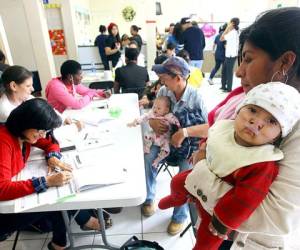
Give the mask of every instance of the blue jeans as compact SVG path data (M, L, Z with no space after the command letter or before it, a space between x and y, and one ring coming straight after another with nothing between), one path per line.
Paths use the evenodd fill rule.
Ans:
M145 203L146 204L150 204L154 202L156 191L156 181L157 173L158 169L153 167L152 164L154 160L157 156L160 151L160 147L153 145L152 146L149 154L144 154L145 166L146 175L147 197ZM173 211L172 220L176 223L182 223L187 219L188 215L188 208L187 204L184 205L179 207L175 207ZM191 166L188 162L187 160L176 160L177 165L178 164L180 173L181 172L191 168ZM169 160L172 157L168 157Z
M204 60L191 60L189 64L194 67L199 68L201 70L202 69L203 61Z

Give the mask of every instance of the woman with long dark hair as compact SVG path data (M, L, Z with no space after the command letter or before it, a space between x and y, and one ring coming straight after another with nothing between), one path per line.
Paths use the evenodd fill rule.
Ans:
M110 60L112 64L112 67L115 67L117 64L121 55L120 48L121 50L121 42L118 27L115 23L110 23L108 26L108 31L109 35L105 41L105 53L109 62Z
M26 101L21 104L11 112L4 126L0 126L0 153L0 200L3 201L19 198L34 193L46 192L49 187L61 186L69 182L72 176L68 168L61 167L64 171L46 176L34 176L30 179L21 181L12 181L12 177L16 176L25 166L29 156L32 146L44 149L46 158L50 167L52 166L49 162L53 157L60 158L59 147L53 135L52 131L61 125L61 119L50 105L45 100L37 98ZM28 213L6 214L0 214L1 225L0 226L0 235L5 237L17 230L21 230L30 224L42 218L50 220L53 228L53 237L47 248L59 250L64 249L66 242L66 231L62 216L60 212L44 212L42 213Z

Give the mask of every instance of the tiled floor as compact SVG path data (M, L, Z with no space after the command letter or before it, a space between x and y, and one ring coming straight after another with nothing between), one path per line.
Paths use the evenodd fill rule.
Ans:
M191 228L181 239L179 236L169 236L166 232L166 228L169 222L171 216L172 210L158 210L151 218L145 218L141 215L139 207L130 207L124 209L119 215L112 215L114 224L113 227L107 230L108 240L112 243L120 246L129 239L132 235L136 235L140 239L144 239L158 242L167 250L186 250L191 249L195 241ZM22 232L17 245L17 250L47 250L47 245L51 238L51 234L41 234ZM219 90L220 86L220 79L214 79L215 85L209 85L206 81L200 89L208 110L212 108L222 99L227 95ZM161 198L169 192L169 187L170 177L166 172L158 175L157 199ZM98 244L102 243L100 235L95 235L93 236L77 238L75 242L80 245L85 244ZM288 250L300 250L300 241L298 235L300 235L300 228L299 231L290 236ZM13 235L10 239L4 242L0 242L0 250L11 250L13 243L14 237ZM238 86L238 82L235 78L234 86ZM176 172L176 167L171 170Z

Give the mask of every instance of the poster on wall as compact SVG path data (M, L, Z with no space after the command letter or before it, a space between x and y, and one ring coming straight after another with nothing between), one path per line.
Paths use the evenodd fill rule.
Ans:
M204 33L206 45L204 50L207 51L209 51L213 49L213 46L215 38L218 34L219 32L219 28L226 22L202 22L204 23L199 23L198 26L203 32ZM241 30L248 26L250 24L247 22L241 22L239 26Z
M76 9L75 7L75 12L76 32L76 37L78 41L78 45L91 45L92 43L90 33L90 26L91 24L90 15L89 11L83 8L81 8L77 7Z
M49 34L52 50L53 55L66 55L67 52L66 51L65 40L64 33L62 29L52 29L54 30L49 30Z

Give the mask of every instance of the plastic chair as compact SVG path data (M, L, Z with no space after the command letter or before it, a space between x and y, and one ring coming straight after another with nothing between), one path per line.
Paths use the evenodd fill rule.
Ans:
M122 93L134 93L138 94L138 98L140 99L142 98L146 87L138 87L136 88L122 88Z
M99 89L112 90L113 88L114 82L112 81L100 81L96 82L93 82L89 84L89 88L94 89Z

